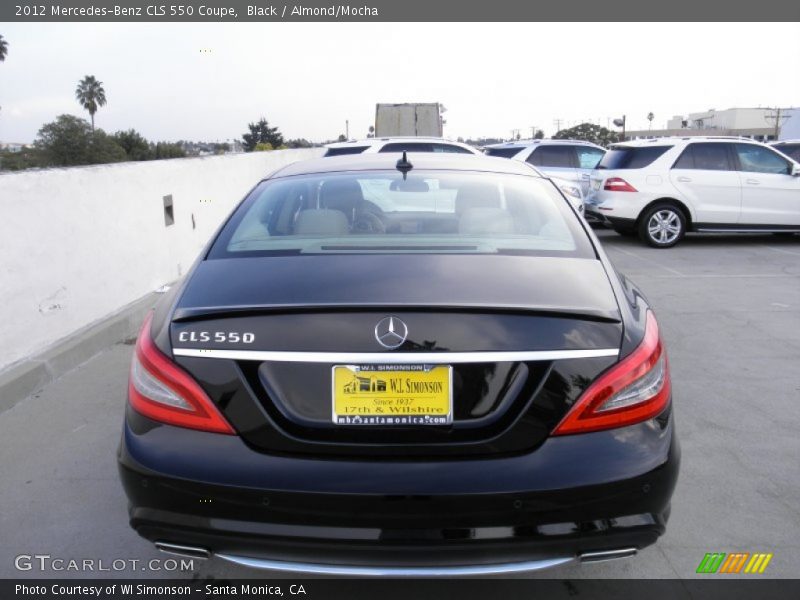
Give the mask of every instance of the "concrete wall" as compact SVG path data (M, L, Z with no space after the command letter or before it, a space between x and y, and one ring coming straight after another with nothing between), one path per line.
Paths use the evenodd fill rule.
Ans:
M213 232L241 198L259 179L284 164L321 155L323 149L305 149L35 171L0 175L0 371L29 356L42 351L62 339L109 316L185 273ZM174 224L166 227L162 197L172 194Z

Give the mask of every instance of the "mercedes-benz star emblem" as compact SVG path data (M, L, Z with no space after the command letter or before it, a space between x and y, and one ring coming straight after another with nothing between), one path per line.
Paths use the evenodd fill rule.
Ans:
M408 333L407 325L399 318L392 316L387 316L377 323L375 330L375 337L379 344L388 349L394 349L400 347L406 340Z

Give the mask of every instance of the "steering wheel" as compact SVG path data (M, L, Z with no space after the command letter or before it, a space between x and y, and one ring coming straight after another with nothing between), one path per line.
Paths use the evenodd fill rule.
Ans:
M386 233L386 225L379 215L371 211L357 212L352 227L353 233Z

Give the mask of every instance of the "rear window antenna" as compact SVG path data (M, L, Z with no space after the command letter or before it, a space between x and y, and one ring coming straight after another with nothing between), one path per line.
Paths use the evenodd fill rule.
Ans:
M406 151L403 151L402 158L399 159L396 164L396 169L403 174L403 180L405 181L407 177L408 172L413 169L413 164L408 161Z

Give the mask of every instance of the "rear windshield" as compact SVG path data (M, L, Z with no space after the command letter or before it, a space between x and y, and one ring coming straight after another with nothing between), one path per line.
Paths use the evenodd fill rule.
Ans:
M779 144L774 146L774 148L793 159L797 162L800 162L800 143L796 144Z
M523 148L488 148L484 150L486 155L491 156L506 158L511 158L520 152Z
M393 170L318 174L268 180L260 184L239 207L224 228L210 251L209 258L278 254L361 253L437 253L524 254L595 257L590 242L567 203L547 180L529 176L447 171L412 171L405 180L400 172Z
M600 161L596 168L599 169L637 169L647 167L673 146L648 146L646 147L613 147L609 149Z
M356 154L359 154L365 151L369 146L350 146L346 147L328 148L324 156L325 157Z

